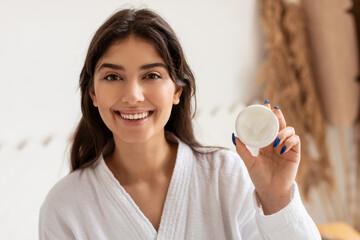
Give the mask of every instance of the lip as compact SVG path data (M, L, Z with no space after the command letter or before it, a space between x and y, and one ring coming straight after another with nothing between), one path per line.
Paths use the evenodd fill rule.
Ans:
M155 112L150 110L143 111L139 111L139 109L135 110L130 112L129 110L125 111L115 111L115 113L116 117L120 119L123 124L129 127L137 127L142 125L146 123L153 114ZM145 118L139 120L133 121L135 120L126 119L122 118L120 114L120 112L123 114L129 113L133 114L138 113L148 112L148 111L150 112L148 116Z
M140 114L146 112L153 112L153 110L145 109L126 109L122 110L118 110L115 112L119 112L123 114Z

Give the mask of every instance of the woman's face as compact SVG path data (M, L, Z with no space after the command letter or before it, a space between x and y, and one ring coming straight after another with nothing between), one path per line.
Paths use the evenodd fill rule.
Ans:
M177 87L170 77L166 66L164 60L160 57L155 48L151 43L141 38L134 36L129 36L128 38L114 42L109 48L98 62L95 68L94 77L94 91L91 95L94 106L98 107L99 112L105 124L112 132L116 140L128 143L138 143L145 142L155 136L160 136L164 131L164 127L170 116L173 104L178 104L182 89L181 87Z

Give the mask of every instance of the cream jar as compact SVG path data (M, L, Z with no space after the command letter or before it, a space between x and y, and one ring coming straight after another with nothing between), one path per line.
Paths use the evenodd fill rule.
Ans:
M258 156L260 148L266 147L274 141L278 134L279 128L279 124L278 119L272 110L262 105L250 105L242 110L238 115L236 119L235 125L235 129L238 137L246 146L254 157Z

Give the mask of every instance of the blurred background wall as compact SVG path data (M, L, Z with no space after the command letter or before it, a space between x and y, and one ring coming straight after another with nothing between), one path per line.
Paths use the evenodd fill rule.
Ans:
M223 146L232 149L231 134L234 130L234 121L239 111L246 105L264 102L263 89L257 82L258 71L266 57L264 32L260 17L260 3L255 0L240 1L228 0L168 1L164 0L122 1L116 0L90 1L0 0L0 101L1 105L0 130L0 239L37 239L39 208L50 188L69 171L68 162L69 138L81 116L78 86L78 79L90 40L97 28L115 11L124 7L148 7L156 11L167 20L177 34L183 47L186 57L196 77L198 108L194 121L197 137L204 144ZM335 127L326 124L326 129L330 158L334 166L336 178L341 182L344 177L341 168L341 151L338 133ZM335 214L331 219L323 211L323 201L313 192L310 202L306 203L307 208L317 224L337 220ZM354 126L347 126L344 131L350 158L355 158ZM282 106L282 102L272 102L269 98L271 104Z

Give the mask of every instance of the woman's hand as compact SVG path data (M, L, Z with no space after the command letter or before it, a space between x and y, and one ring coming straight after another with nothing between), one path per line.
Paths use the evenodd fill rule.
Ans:
M248 170L251 179L253 183L262 206L265 215L272 214L284 208L290 201L291 188L294 183L300 160L300 140L299 136L295 134L294 128L287 126L285 119L281 111L278 107L274 107L273 111L279 120L279 132L277 137L272 144L259 150L259 154L257 157L253 157L249 151L239 138L235 137L236 145L236 151L243 160ZM266 101L265 106L271 109L270 104Z

